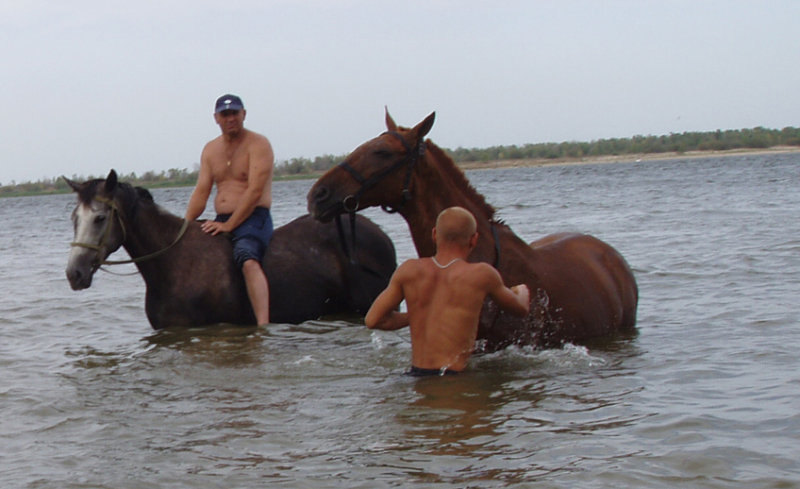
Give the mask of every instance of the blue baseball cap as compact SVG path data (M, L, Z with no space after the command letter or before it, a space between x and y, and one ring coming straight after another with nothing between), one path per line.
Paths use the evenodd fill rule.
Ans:
M243 110L244 106L241 100L238 96L230 94L226 94L218 98L216 102L215 109L215 113L219 113L226 110Z

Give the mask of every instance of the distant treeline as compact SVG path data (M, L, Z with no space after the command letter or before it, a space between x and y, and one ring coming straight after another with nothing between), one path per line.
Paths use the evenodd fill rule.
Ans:
M780 130L759 127L750 129L704 132L687 132L665 136L635 136L631 138L602 139L590 142L539 143L520 146L495 146L487 148L458 148L454 150L444 150L458 163L480 162L525 159L564 159L602 156L668 153L683 153L689 151L717 151L737 149L758 149L779 146L800 146L800 128L788 127ZM276 173L280 175L301 175L321 173L342 161L345 156L324 155L314 159L298 158L291 159L277 168Z
M602 139L590 142L573 142L528 144L523 146L499 146L483 149L470 149L458 148L450 153L456 162L491 161L514 159L554 159L620 155L653 154L674 152L679 153L690 151L717 151L737 149L758 149L779 146L800 146L800 128L788 127L780 130L758 127L751 129L705 132L686 132L679 134L674 133L666 136L635 136L631 138Z
M590 142L541 143L483 148L458 148L454 150L444 150L458 163L483 162L522 159L567 159L589 157L669 153L684 153L690 151L717 151L739 149L760 149L778 146L800 146L800 128L788 127L779 130L758 127L751 129L732 130L705 132L688 132L659 136L634 136L630 138L602 139ZM323 155L313 159L295 158L277 163L274 176L279 179L298 178L320 174L342 161L346 155ZM120 175L120 179L146 188L193 185L197 177L197 171L173 168L159 173L150 170L139 176L134 173ZM0 197L65 192L70 189L60 177L27 183L0 185ZM101 178L105 176L82 176L72 175L73 180L82 181L92 178Z
M186 169L173 169L157 173L150 170L139 176L134 172L119 175L120 180L139 186L150 188L193 185L197 178L197 171L190 171ZM15 196L36 195L67 192L71 190L67 183L60 177L44 179L35 182L15 183L0 186L0 197ZM71 175L70 179L80 182L95 178L105 178L106 174L99 176L93 176Z

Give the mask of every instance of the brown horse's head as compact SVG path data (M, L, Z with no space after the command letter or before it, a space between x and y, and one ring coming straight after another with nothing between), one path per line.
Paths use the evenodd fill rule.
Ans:
M424 138L432 127L436 113L432 113L412 129L398 127L386 110L387 131L358 147L341 164L325 173L310 190L307 197L309 213L319 220L328 221L339 214L373 206L397 209L401 207L409 197L409 181L415 165L422 158L425 151Z

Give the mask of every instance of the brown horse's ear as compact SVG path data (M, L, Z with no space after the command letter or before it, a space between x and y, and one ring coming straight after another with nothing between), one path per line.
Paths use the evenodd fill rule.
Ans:
M396 132L397 130L397 126L395 122L389 113L388 108L389 107L385 106L385 121L387 128L388 131Z
M435 119L435 111L434 111L415 127L411 130L416 134L417 141L423 139L428 133L431 129Z
M109 194L113 193L117 186L118 180L117 173L112 169L106 178L104 188L105 186L105 193Z

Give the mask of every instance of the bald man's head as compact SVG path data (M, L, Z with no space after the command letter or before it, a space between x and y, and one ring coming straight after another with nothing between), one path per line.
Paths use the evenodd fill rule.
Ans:
M436 223L436 230L437 240L457 244L466 247L470 246L470 238L476 233L477 225L474 216L467 210L461 207L451 207L442 211L437 218Z

